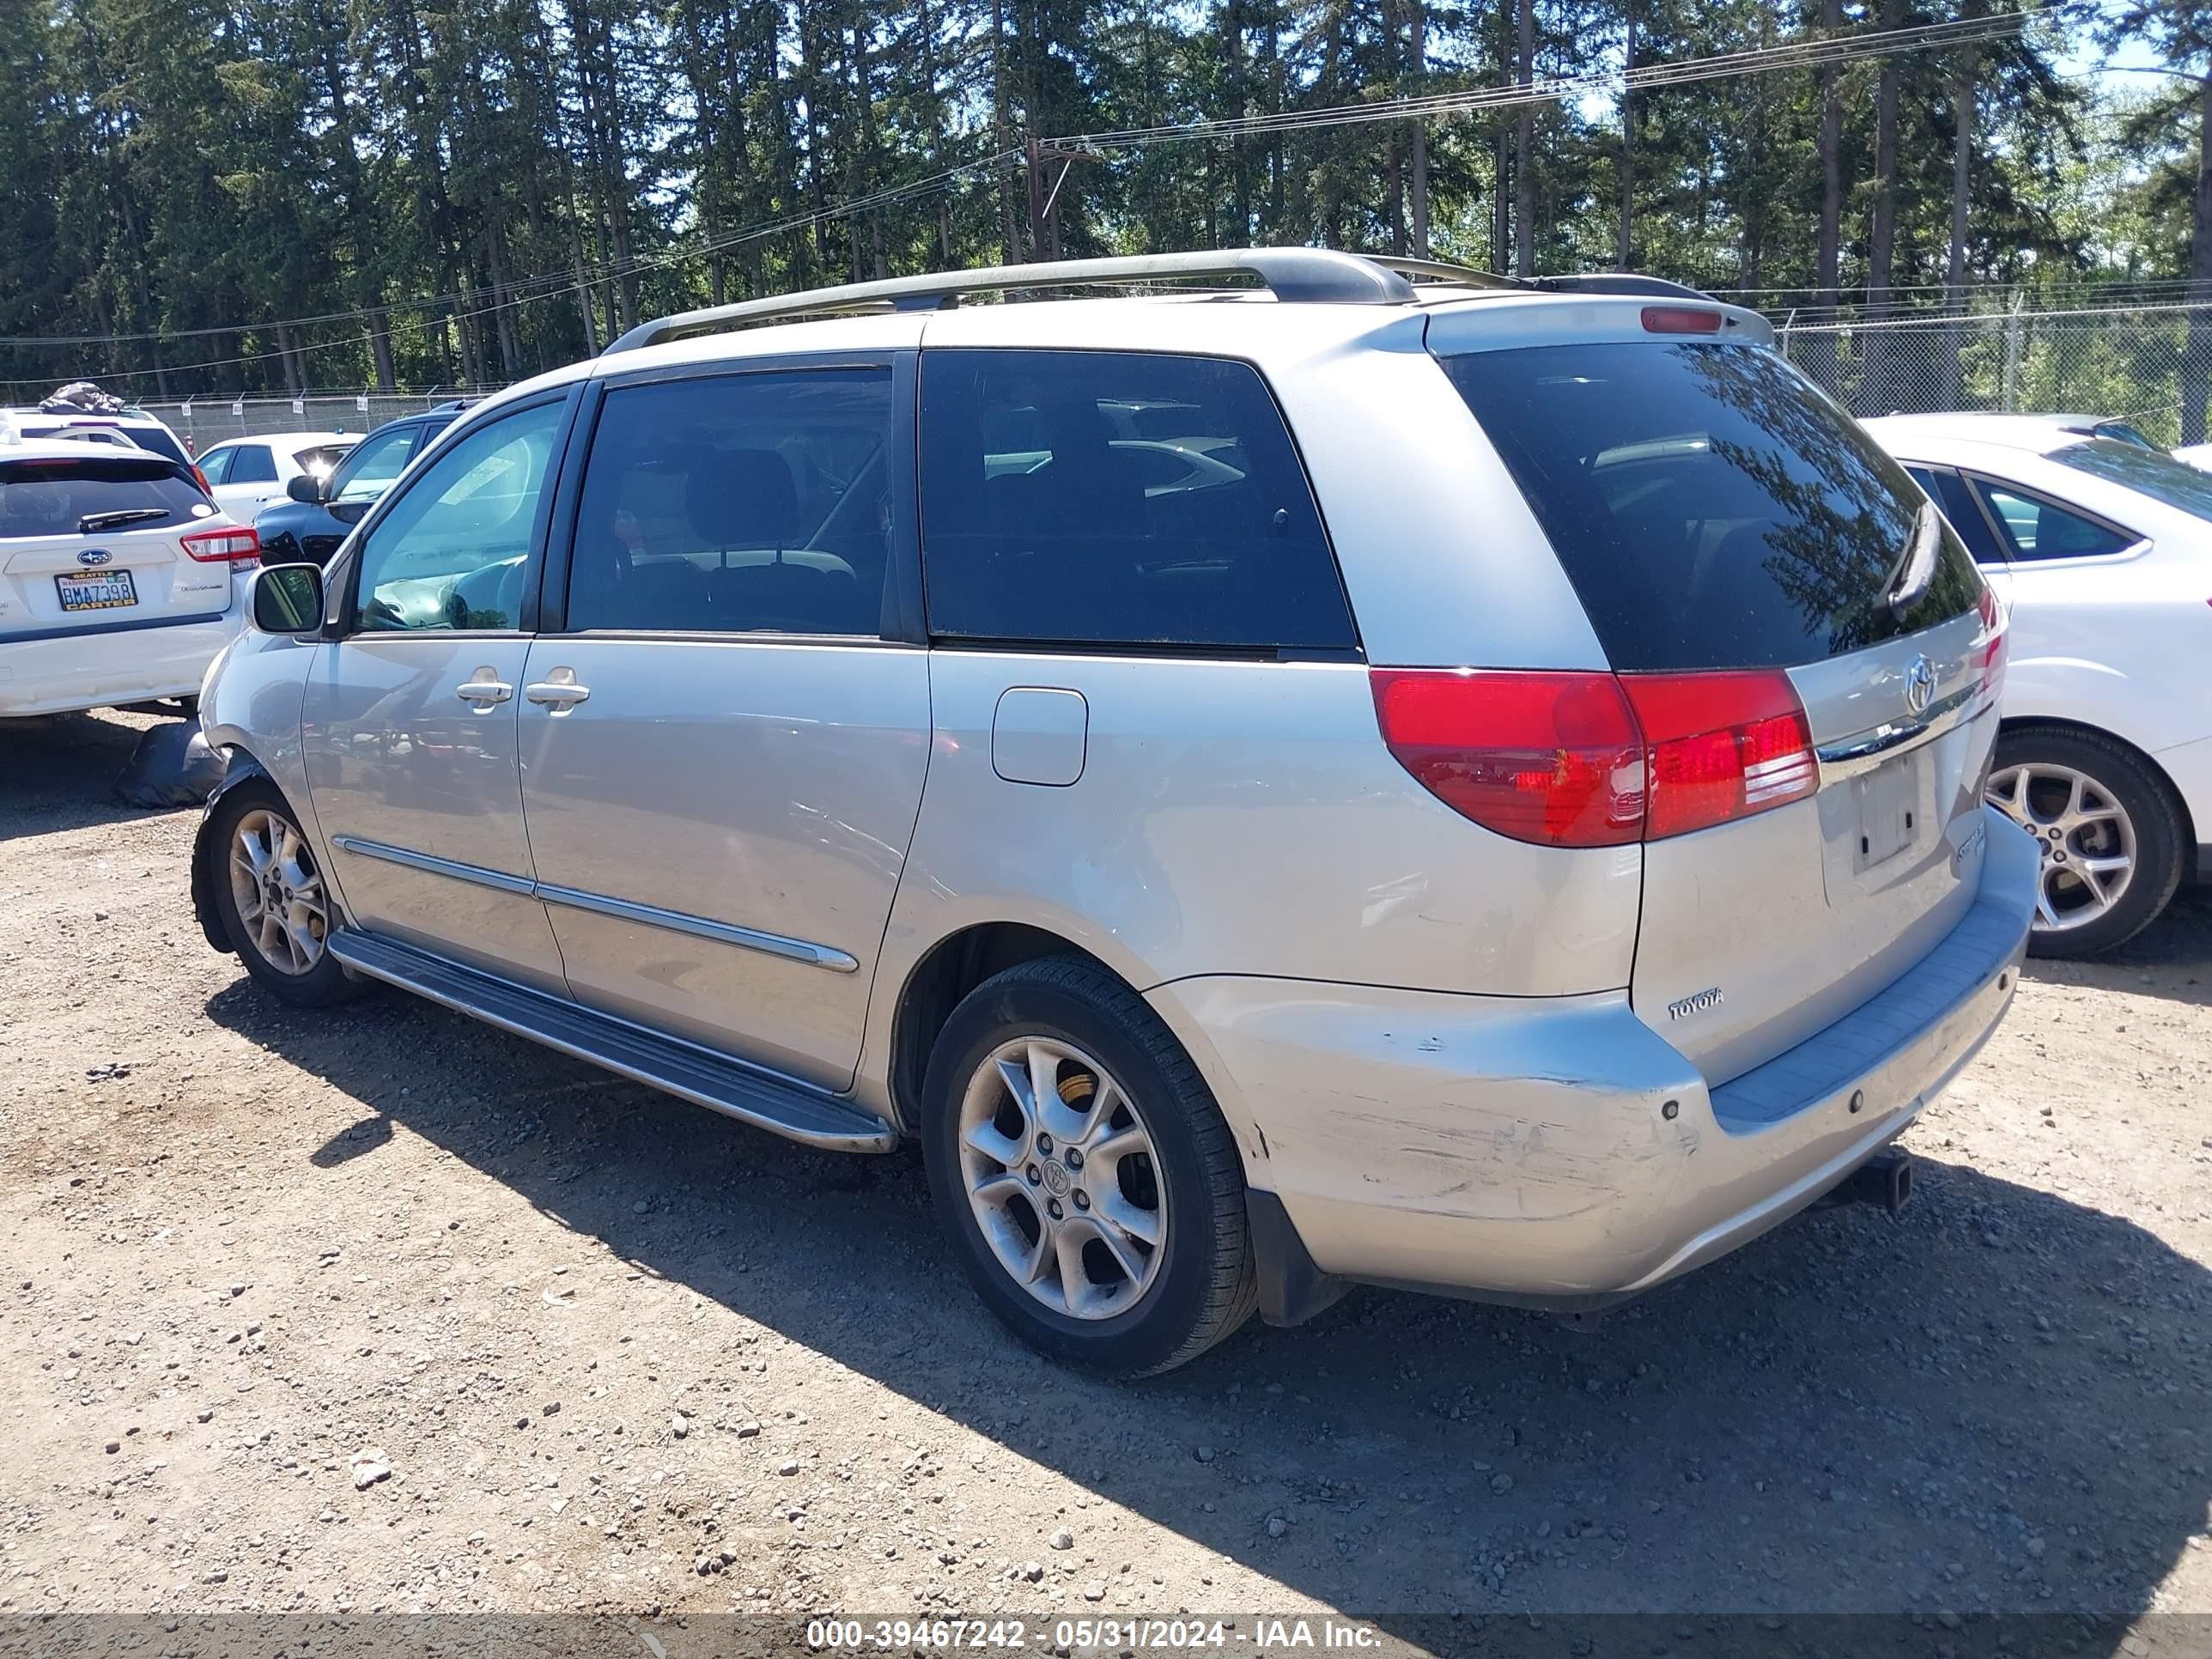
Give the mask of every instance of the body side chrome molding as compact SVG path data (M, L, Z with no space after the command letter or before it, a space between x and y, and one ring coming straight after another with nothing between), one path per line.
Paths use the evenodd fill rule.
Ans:
M511 894L526 896L532 893L535 884L532 879L344 834L332 834L331 843L347 852Z
M856 957L832 947L555 884L539 883L534 885L535 895L544 902L702 938L842 973L854 973L860 966Z
M856 972L860 965L853 955L830 946L524 878L348 835L333 835L331 842L344 851L507 893L705 939L843 974Z

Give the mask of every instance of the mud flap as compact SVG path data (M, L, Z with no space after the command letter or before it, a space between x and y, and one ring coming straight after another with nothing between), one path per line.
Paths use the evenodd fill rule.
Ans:
M1324 1273L1313 1261L1278 1195L1255 1188L1246 1192L1246 1211L1255 1252L1260 1313L1268 1325L1281 1328L1298 1325L1326 1310L1352 1289L1351 1281Z

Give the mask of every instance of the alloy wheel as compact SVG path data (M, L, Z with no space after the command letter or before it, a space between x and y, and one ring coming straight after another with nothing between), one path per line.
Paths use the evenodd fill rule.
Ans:
M2117 796L2092 775L2055 763L2027 763L1999 769L1990 777L1986 799L2013 819L2037 844L2041 861L2034 930L2057 933L2085 926L2107 915L2126 892L2136 872L2137 843L2134 823Z
M271 969L294 977L307 975L323 959L329 927L327 903L320 875L305 841L296 827L274 811L256 807L242 815L234 829L228 866L231 892L240 920L261 957Z
M958 1128L960 1170L975 1223L1002 1269L1032 1297L1054 1312L1085 1320L1105 1319L1127 1312L1141 1300L1158 1278L1167 1239L1167 1197L1151 1133L1131 1097L1095 1060L1071 1043L1028 1036L1002 1043L975 1069L963 1096Z

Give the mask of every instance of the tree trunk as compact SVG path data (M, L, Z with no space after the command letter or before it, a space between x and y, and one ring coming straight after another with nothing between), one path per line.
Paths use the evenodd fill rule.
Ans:
M1515 270L1524 277L1534 275L1535 258L1536 176L1534 160L1535 119L1534 104L1523 102L1519 111L1514 170L1515 199ZM1534 63L1534 0L1517 0L1516 34L1518 78L1524 89L1533 86Z
M1431 226L1428 133L1425 118L1413 121L1410 136L1409 178L1412 252L1415 257L1425 258L1431 256ZM1420 96L1426 93L1426 0L1407 0L1408 27L1409 95Z
M1841 94L1838 64L1829 63L1820 69L1821 109L1818 145L1822 185L1816 252L1817 319L1830 325L1836 321L1840 285L1840 227L1843 195L1841 152ZM1813 379L1832 392L1838 390L1837 335L1829 331L1813 336L1817 346L1807 362ZM1843 0L1821 0L1820 27L1824 35L1841 31Z
M2185 445L2205 441L2208 386L2212 385L2212 76L2206 76L2200 88L2200 152L2192 213L2190 297L2196 308L2190 311L2182 368L2181 442Z
M991 0L991 71L995 148L1000 159L997 174L1006 264L1018 264L1021 258L1021 245L1015 200L1006 159L1011 149L1006 79L1004 9L1003 0Z
M1617 245L1617 266L1625 272L1634 269L1634 173L1635 149L1634 100L1632 90L1625 84L1620 104L1621 137L1619 155L1619 222ZM1635 0L1626 0L1624 71L1632 72L1635 66L1637 46L1637 21Z
M1963 317L1966 307L1966 266L1973 139L1978 120L1975 55L1970 46L1960 54L1954 85L1954 134L1950 234L1947 274L1946 307L1956 317ZM1964 327L1955 323L1947 330L1942 366L1942 408L1953 409L1959 407L1962 373L1960 358Z
M1875 167L1869 246L1867 310L1869 320L1881 321L1891 306L1896 237L1900 67L1896 56L1883 57L1878 73L1875 105ZM1891 385L1893 337L1886 331L1876 328L1867 332L1864 354L1865 371L1859 403L1863 413L1887 413L1895 400L1895 388ZM1900 27L1898 0L1881 0L1877 15L1882 28Z

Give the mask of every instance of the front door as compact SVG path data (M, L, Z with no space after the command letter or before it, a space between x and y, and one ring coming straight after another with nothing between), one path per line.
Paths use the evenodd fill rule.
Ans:
M307 692L302 726L310 788L353 925L557 993L566 988L550 928L537 897L520 793L516 725L529 646L526 595L539 562L550 474L558 458L566 401L555 398L483 422L428 463L371 527L352 561L354 583L337 642L326 647Z
M562 629L537 637L520 688L524 801L536 869L573 994L580 1001L831 1090L849 1085L857 1059L871 980L921 798L930 729L927 652L887 636L885 617L912 545L911 511L891 481L912 466L894 458L894 368L881 360L617 386L605 393L584 471Z

